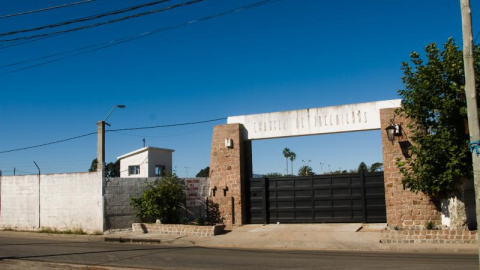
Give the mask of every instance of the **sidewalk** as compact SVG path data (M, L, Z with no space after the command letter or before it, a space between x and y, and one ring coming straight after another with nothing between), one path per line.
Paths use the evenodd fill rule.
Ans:
M379 251L420 252L454 252L477 253L477 244L390 244L380 243L381 230L385 228L386 224L364 224L356 223L354 224L279 224L257 225L247 225L236 227L231 231L224 234L212 237L202 237L159 234L161 233L148 233L144 234L129 232L122 232L104 236L104 241L170 244L178 245L227 248L274 249L309 250Z

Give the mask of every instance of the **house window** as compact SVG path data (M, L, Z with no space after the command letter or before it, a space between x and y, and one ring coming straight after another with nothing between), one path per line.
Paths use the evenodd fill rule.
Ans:
M129 175L136 175L140 174L140 166L138 165L134 165L136 166L129 166Z
M164 165L156 165L155 168L155 176L165 176L165 172L166 168Z

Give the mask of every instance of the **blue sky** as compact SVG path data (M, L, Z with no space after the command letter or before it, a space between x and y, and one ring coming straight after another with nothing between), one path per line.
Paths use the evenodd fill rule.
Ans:
M283 0L149 36L130 42L21 71L9 73L22 66L3 66L16 62L137 35L143 32L171 26L257 2L206 0L199 3L139 18L57 36L8 48L2 47L12 43L0 42L0 87L2 95L0 101L0 151L35 145L96 131L96 122L104 119L114 104L126 104L126 110L116 110L109 119L113 129L193 122L230 116L347 104L399 98L396 91L401 88L401 62L407 61L411 51L423 52L423 47L432 42L442 43L453 36L461 47L461 21L459 1L442 0L402 1L353 1ZM285 160L281 153L286 146L297 154L293 169L308 163L316 173L331 170L356 168L361 161L371 164L382 160L379 131L372 131L257 141L253 142L254 173L285 172ZM144 137L147 145L175 149L173 165L179 176L192 176L209 164L213 126L227 121L171 128L107 133L106 161L115 161L116 157L142 147ZM19 173L36 173L35 160L44 173L86 171L96 154L96 135L64 143L22 151L0 154L0 169L9 176L15 166ZM99 0L86 4L0 20L0 33L64 21L148 2L148 0L132 1ZM1 1L0 10L3 15L68 3L64 0L26 1ZM479 31L477 14L480 4L472 0L474 36ZM170 1L158 6L169 6L183 1ZM11 34L0 39L23 36ZM140 10L154 10L157 6Z

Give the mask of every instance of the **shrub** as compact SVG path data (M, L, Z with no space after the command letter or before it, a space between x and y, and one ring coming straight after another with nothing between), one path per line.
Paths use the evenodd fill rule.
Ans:
M149 185L149 187L140 198L131 198L131 203L137 210L137 216L144 222L153 222L157 219L160 219L162 223L180 223L182 214L181 210L185 208L185 199L184 186L175 174L168 174L162 178L161 181L155 186Z
M207 215L205 219L205 222L210 225L214 225L218 223L223 223L223 219L221 216L220 210L219 209L219 205L210 200L208 200L207 203Z
M436 228L436 227L433 221L427 221L425 224L425 229L428 230L435 230Z

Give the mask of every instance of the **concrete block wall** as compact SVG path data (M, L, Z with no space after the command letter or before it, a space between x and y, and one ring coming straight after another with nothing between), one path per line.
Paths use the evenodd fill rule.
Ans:
M68 230L81 229L88 232L103 231L102 175L97 172L87 173L49 174L44 175L6 176L0 177L1 185L1 202L0 227L22 230L35 230L48 227L60 230Z
M211 152L210 165L210 184L212 190L216 187L216 192L211 194L211 200L219 205L219 210L223 219L224 224L229 228L233 225L243 225L246 216L244 204L245 200L242 196L242 189L244 186L244 158L243 125L239 124L228 124L226 125L218 125L214 127ZM233 142L233 147L229 148L225 145L225 139L231 139Z
M105 204L105 229L121 229L130 228L134 222L138 222L138 219L135 217L136 211L134 207L130 205L131 197L137 198L141 197L143 193L148 187L148 185L156 185L160 180L160 178L111 178L106 180L104 200Z
M381 132L383 153L384 175L386 203L387 224L392 227L398 226L404 228L422 228L426 222L431 221L437 225L441 225L441 214L435 205L428 196L421 192L415 193L403 188L402 179L402 175L396 165L397 159L406 160L402 152L399 141L408 141L411 133L407 128L408 120L395 114L395 109L380 109L381 125ZM403 131L403 136L395 138L393 145L387 138L385 129L389 124L394 115L396 124L401 124Z
M144 191L148 189L148 185L157 185L162 178L111 178L106 180L104 200L105 204L105 229L124 229L131 228L132 224L140 220L136 217L136 210L131 204L131 197L138 198L143 195ZM200 215L204 216L205 210L205 205L202 199L203 205L187 207L188 218L191 220L195 220ZM194 178L200 180L199 190L199 194L201 198L208 196L209 188L209 178ZM186 179L180 179L183 181Z

